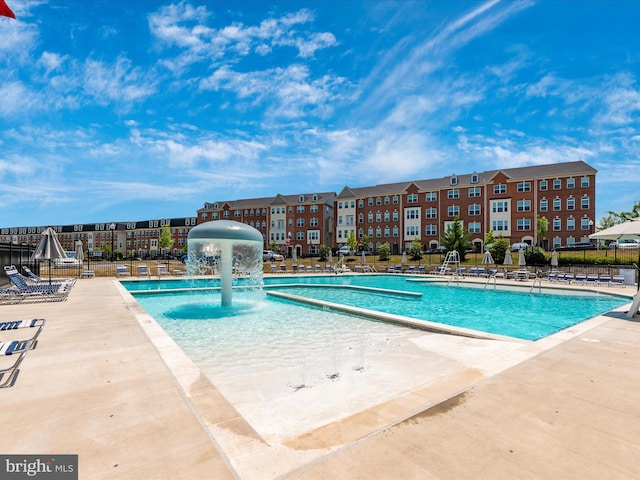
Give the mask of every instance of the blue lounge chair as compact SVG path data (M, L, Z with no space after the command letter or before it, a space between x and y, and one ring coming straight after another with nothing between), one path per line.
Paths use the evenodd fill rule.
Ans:
M315 266L315 272L318 273L322 273L322 269L321 265L317 264Z
M422 265L421 264L418 268L418 273L420 274L424 274L425 272L425 267Z
M271 273L277 273L277 267L276 265L272 263L271 266Z
M27 294L67 295L72 285L71 284L55 283L50 284L46 282L33 284L29 284L24 276L20 274L14 266L5 266L5 273L9 279L20 293Z
M588 274L585 281L586 284L595 285L599 284L598 283L598 275L594 274Z
M44 279L39 276L30 270L30 268L26 266L22 266L23 269L27 276L25 280L37 283L45 283L50 284L48 283L63 284L74 284L76 279L54 279L50 283L48 279ZM6 266L5 269L6 272ZM11 266L11 267L16 268Z
M600 276L597 283L605 285L610 285L611 280L611 276L609 275L600 275Z
M131 276L130 272L128 271L126 266L124 265L117 265L116 268L116 277L127 277Z
M625 287L625 280L624 276L620 275L613 275L611 279L610 284L612 286L620 286Z
M148 265L143 264L137 266L137 276L150 278L150 272L147 266Z
M576 274L573 283L576 284L584 284L586 281L586 275L584 274Z
M35 333L28 339L0 341L0 358L6 358L15 355L15 361L9 366L0 369L0 388L6 388L14 385L20 372L19 368L28 351L35 348L37 344L37 339L45 323L44 319L27 320L9 321L0 322L0 333L30 328L35 329Z

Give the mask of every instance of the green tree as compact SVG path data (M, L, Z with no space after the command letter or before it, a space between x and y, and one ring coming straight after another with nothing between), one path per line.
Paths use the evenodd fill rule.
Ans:
M278 246L275 240L272 240L270 244L270 250L274 252L278 252L277 251Z
M536 228L538 240L538 246L542 246L545 244L546 236L548 230L549 220L545 217L537 217L537 223Z
M496 264L502 264L504 261L506 251L510 248L510 244L509 240L501 236L494 240L489 250Z
M608 215L602 219L599 228L607 228L610 226L640 217L640 201L636 201L633 206L631 210L626 212L625 211L617 213L618 212L608 211ZM606 219L607 227L602 223Z
M359 246L360 250L365 251L369 251L371 246L371 241L369 236L367 235L363 235L360 241L360 245Z
M331 253L331 248L325 245L320 245L319 250L320 261L326 261L328 258L330 251Z
M423 246L420 240L420 238L416 237L412 242L409 251L410 256L411 260L419 260L422 258Z
M378 249L379 258L381 261L385 261L389 260L390 256L390 247L388 243L383 243Z
M347 246L348 244L350 252L355 252L357 249L358 243L354 231L350 231L347 238Z
M448 251L457 250L461 261L465 261L466 251L470 246L469 242L470 234L465 233L460 220L459 217L455 217L454 221L449 225L442 237L442 245L446 246Z
M495 240L494 231L491 229L486 233L484 241L485 246L493 244Z
M171 231L168 225L165 225L162 229L158 242L159 248L163 250L167 250L171 248L174 244L174 240L172 236Z

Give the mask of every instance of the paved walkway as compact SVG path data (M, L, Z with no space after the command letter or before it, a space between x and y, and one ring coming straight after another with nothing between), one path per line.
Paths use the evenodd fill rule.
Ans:
M540 342L530 345L525 362L511 359L512 367L485 378L467 370L441 384L368 411L282 445L268 445L164 335L157 326L111 279L79 280L66 303L0 306L0 320L42 317L48 319L37 349L28 353L15 387L1 390L3 434L0 438L0 453L78 453L81 479L166 479L285 478L289 479L560 478L640 478L640 322L625 320L621 311L585 324L559 344ZM376 431L390 411L414 412L395 425ZM435 401L434 391L458 393L442 403Z

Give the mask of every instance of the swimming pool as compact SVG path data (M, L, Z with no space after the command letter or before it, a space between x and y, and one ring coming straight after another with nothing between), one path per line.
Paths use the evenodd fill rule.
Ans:
M219 282L211 279L152 281L121 281L141 305L268 443L280 443L373 407L433 385L458 385L456 379L472 377L471 383L511 364L510 355L518 362L539 350L521 351L533 343L503 336L501 341L434 333L271 297L260 290L240 289L234 291L233 306L220 306ZM475 316L484 318L483 328L492 325L501 333L530 322L538 313L524 316L524 312L543 310L552 320L545 324L545 333L567 327L567 322L553 323L571 313L571 325L628 301L622 298L586 294L571 298L555 294L546 304L545 295L487 290L411 282L404 276L388 275L265 277L265 291L278 291L373 309L435 320L439 316L450 322L452 316L472 327ZM386 288L390 292L360 291L351 287ZM537 328L526 334L538 338ZM398 294L390 290L409 292L413 295Z
M545 337L626 303L628 299L615 296L582 291L550 291L542 293L523 291L484 289L477 286L447 285L441 283L408 281L411 277L395 275L342 275L330 276L270 277L263 279L266 291L274 289L299 296L454 326L527 340L535 340ZM219 316L218 312L211 310L216 304L218 282L214 279L185 280L122 282L125 286L147 308L159 309L156 314L173 318L202 318ZM167 312L162 306L167 296L154 294L152 303L146 300L151 291L172 290L171 296L187 296L182 311ZM198 291L209 292L211 300L206 307L194 305L187 297ZM411 296L378 291L337 288L339 286L378 288L415 293ZM237 310L230 314L241 315L243 311ZM243 282L236 282L239 287Z

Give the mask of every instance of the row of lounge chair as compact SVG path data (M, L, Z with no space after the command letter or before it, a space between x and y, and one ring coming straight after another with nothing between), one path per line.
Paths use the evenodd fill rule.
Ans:
M613 286L625 286L625 278L621 275L612 275L604 274L600 275L596 274L576 274L557 272L550 272L547 277L547 281L554 282L576 284Z
M141 264L136 267L137 276L140 277L151 278L151 272L146 264ZM130 277L132 273L130 273L125 265L116 265L116 277ZM163 264L157 264L157 276L160 277L166 276L170 276L170 272L167 270L167 266ZM174 270L173 273L175 275L184 275L184 270Z
M19 368L22 362L29 351L35 349L38 341L38 337L44 327L45 323L45 319L34 319L30 320L4 321L0 322L0 388L7 388L14 385L20 372ZM24 329L31 329L32 335L26 339L16 339L16 332L20 332Z
M11 265L4 267L5 273L12 284L7 287L0 288L0 300L4 303L15 303L28 302L32 303L43 302L53 302L66 300L72 288L75 283L75 279L58 279L50 280L44 279L35 274L27 267L22 268L28 276L21 275L15 266Z
M298 265L296 264L292 265L292 269L288 270L286 264L282 264L278 267L276 264L271 264L271 273L323 273L327 272L331 273L335 272L335 268L328 264L326 271L318 264L315 265L315 270L313 266Z

